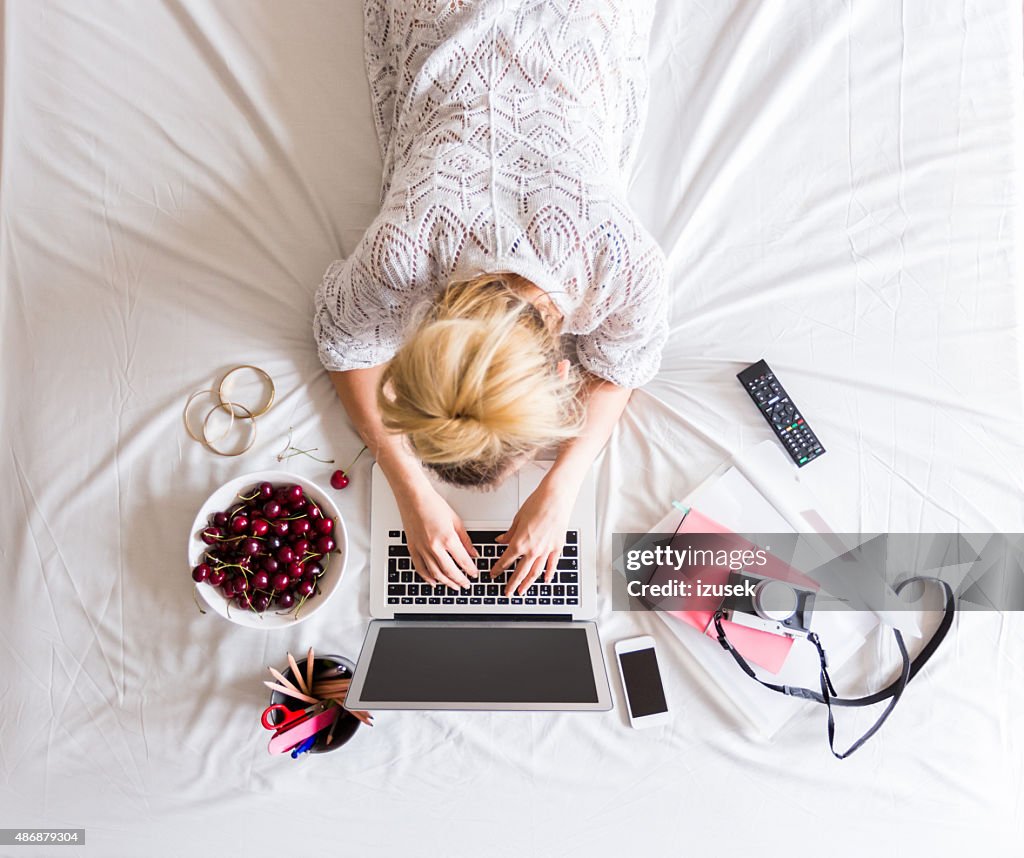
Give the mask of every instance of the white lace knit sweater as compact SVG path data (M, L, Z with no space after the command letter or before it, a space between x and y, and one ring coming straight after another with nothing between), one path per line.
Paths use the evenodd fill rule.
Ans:
M366 62L384 167L382 209L351 256L331 264L317 293L314 329L321 359L326 369L341 370L384 364L394 355L416 315L453 277L466 278L485 272L514 272L548 292L565 318L563 333L574 334L579 363L592 373L626 387L640 386L656 373L667 332L663 253L625 202L626 173L643 121L647 87L645 57L654 2L645 0L365 0Z

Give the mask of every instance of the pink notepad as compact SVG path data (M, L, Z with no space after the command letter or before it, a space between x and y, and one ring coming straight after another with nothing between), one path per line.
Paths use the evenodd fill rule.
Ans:
M731 643L745 659L773 673L779 672L793 644L792 638L745 627L724 620L723 626ZM671 600L675 603L683 602L680 610L665 610L668 614L716 639L717 635L712 621L715 610L707 607L708 600L694 597ZM757 567L757 575L786 581L807 589L818 590L817 583L769 553L767 565ZM677 534L726 533L732 532L696 510L691 509L678 529ZM686 572L687 579L693 578L709 584L726 584L730 571L724 567L709 567L693 565ZM662 583L680 576L674 569L658 569L650 583ZM738 538L731 547L756 549L754 544Z

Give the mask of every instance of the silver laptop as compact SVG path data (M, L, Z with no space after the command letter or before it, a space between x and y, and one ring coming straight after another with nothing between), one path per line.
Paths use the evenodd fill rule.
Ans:
M413 569L396 501L381 470L374 464L372 483L370 579L370 614L377 619L368 630L347 700L352 709L517 709L611 709L611 698L596 624L584 621L596 613L595 487L592 474L584 482L569 520L566 541L552 582L536 581L523 596L504 596L507 573L492 581L488 572L505 548L494 539L506 530L523 502L539 484L552 462L530 462L497 488L486 492L437 484L438 490L461 518L478 554L478 577L466 591L425 583Z

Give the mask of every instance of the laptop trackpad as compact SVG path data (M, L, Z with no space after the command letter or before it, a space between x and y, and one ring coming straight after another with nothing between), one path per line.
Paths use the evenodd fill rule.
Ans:
M456 487L442 483L431 475L432 481L440 494L464 521L502 521L510 523L527 497L535 490L547 472L550 462L529 461L525 463L520 469L495 488L481 489Z
M464 521L501 521L510 522L518 510L519 502L518 480L514 476L493 489L472 489L457 487L435 481L435 485L441 495Z

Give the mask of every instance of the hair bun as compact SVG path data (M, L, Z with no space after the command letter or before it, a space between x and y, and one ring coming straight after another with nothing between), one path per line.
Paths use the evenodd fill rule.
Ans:
M460 484L487 484L496 480L517 457L576 434L579 427L574 380L561 378L557 371L557 339L530 303L515 294L506 283L489 278L449 287L389 363L382 377L378 399L385 428L406 435L417 455L445 479Z

